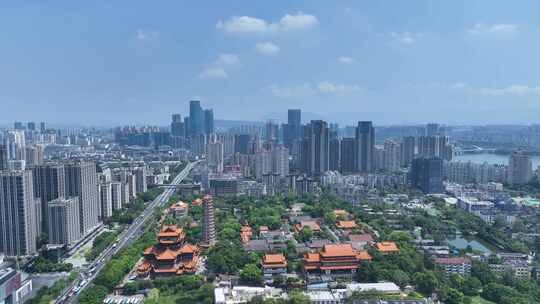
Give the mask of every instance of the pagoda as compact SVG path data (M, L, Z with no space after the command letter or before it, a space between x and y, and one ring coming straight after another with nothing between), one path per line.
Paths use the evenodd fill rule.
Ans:
M143 251L144 261L138 266L137 271L139 277L147 277L166 276L187 274L191 274L195 273L197 267L200 250L198 246L189 244L185 242L185 234L183 229L173 225L164 225L161 229L157 236L157 243Z

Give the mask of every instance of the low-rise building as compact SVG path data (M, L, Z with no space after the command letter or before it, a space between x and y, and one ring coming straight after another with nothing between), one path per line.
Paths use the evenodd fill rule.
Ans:
M471 260L467 258L463 257L456 257L452 258L435 258L435 264L443 270L446 276L450 276L452 274L458 274L463 276L470 275L471 269Z
M373 247L382 254L385 255L397 253L399 253L399 249L396 243L394 242L379 242L373 244Z
M267 280L271 280L274 276L279 275L285 274L287 271L287 262L283 254L265 254L262 259L261 263L264 277Z
M355 273L359 266L360 262L371 260L371 256L365 251L357 251L349 244L326 244L321 251L314 253L306 253L303 258L303 266L304 270L308 275L319 273L334 277L338 277L342 276L346 277L350 277Z

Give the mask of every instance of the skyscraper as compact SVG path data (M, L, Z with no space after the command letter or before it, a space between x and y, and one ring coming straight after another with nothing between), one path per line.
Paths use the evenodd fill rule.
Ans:
M512 153L509 159L508 170L508 182L511 184L525 184L529 182L532 177L532 163L528 155L520 151Z
M321 120L312 120L304 129L304 138L302 142L301 162L304 172L311 175L320 175L329 169L329 135L327 123Z
M435 157L427 158L429 157L421 157L413 160L411 167L409 178L412 187L420 189L423 192L427 194L434 193L444 193L443 180L443 162L441 158Z
M329 149L329 170L335 171L339 171L340 169L340 158L341 154L340 152L341 144L339 138L334 138L330 140Z
M212 246L215 244L216 240L215 224L214 211L213 200L212 196L207 195L203 199L203 211L202 242L202 246Z
M416 140L414 136L406 136L408 137L403 137L400 148L400 152L401 166L409 166L414 158L415 154L415 146Z
M357 167L356 164L356 143L355 138L344 138L341 140L340 163L340 173L351 173L355 172Z
M356 150L358 171L364 173L368 173L373 171L374 161L374 155L375 135L373 126L371 121L359 121L356 130Z
M66 196L79 196L79 201L80 223L81 235L85 235L98 225L99 221L100 201L98 195L96 166L94 162L86 161L80 161L78 162L72 162L65 165L65 172Z
M48 242L51 244L63 244L69 246L75 244L81 237L79 222L79 206L78 197L73 197L69 198L59 198L49 202L47 205L48 209Z
M189 118L190 128L189 126L190 134L188 135L199 135L204 133L204 114L201 105L200 106L200 101L195 100L191 100L193 101L190 101L190 114Z
M206 135L214 133L214 114L212 109L205 109L203 113L204 113L204 131Z
M9 169L8 168L8 161L7 147L4 145L0 144L0 171Z
M31 171L0 171L0 252L8 256L17 256L32 255L36 253L36 245L38 228L33 186Z
M300 141L302 134L301 113L301 109L288 109L288 119L285 132L285 144L287 148L291 149L295 141Z
M65 181L65 169L62 164L50 163L51 164L39 165L31 167L33 178L33 186L34 196L41 199L41 219L38 219L43 231L46 231L48 226L48 202L64 196L66 192Z

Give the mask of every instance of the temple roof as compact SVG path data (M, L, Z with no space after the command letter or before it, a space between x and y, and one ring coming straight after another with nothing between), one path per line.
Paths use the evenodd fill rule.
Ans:
M380 251L384 253L385 252L398 252L399 250L399 249L396 244L397 243L391 242L381 242L375 244L375 248Z
M342 229L352 229L357 227L357 223L356 225L355 221L339 221L336 223L336 227Z
M351 256L355 256L356 254L351 245L349 244L328 244L323 247L323 249L320 254L324 257L332 257Z

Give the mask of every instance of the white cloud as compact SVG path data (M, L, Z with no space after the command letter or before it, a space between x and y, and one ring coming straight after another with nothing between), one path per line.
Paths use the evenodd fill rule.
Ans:
M231 33L265 33L283 31L295 31L308 29L318 25L318 20L315 16L299 12L293 15L288 14L282 17L279 22L271 23L263 19L247 16L234 16L225 21L218 21L216 28Z
M519 28L517 25L513 24L504 24L506 23L492 24L491 25L480 23L476 23L472 28L467 31L470 34L478 35L479 34L512 34L518 32Z
M412 44L416 42L423 37L423 33L405 32L391 32L389 35L392 39L399 42L403 44Z
M417 89L441 89L465 93L470 95L498 97L505 96L521 97L540 96L540 86L532 86L516 84L498 88L478 87L474 87L464 82L460 82L449 84L435 82L432 83L409 86L412 88Z
M361 90L361 87L357 85L353 85L337 84L327 81L322 81L324 82L320 82L317 86L317 90L322 93L329 94L333 94L342 96L350 93L357 92Z
M350 57L342 56L340 58L339 56L337 60L339 63L346 64L351 64L355 63L355 59Z
M238 56L235 54L229 54L223 53L219 55L217 60L215 61L214 65L219 66L235 65L239 65L240 64L240 60Z
M281 18L280 23L280 28L287 31L292 30L302 30L314 27L318 24L318 19L314 16L300 12L295 15L290 15L288 14Z
M157 38L158 34L158 32L154 31L148 31L140 29L138 29L136 34L135 37L138 40L144 41L151 40Z
M219 67L208 67L210 68L206 68L199 74L199 78L206 79L223 79L228 77L228 75L224 69Z
M218 58L213 62L205 67L199 74L199 78L204 79L223 79L228 77L228 72L227 74L226 68L238 66L240 65L240 61L239 57L235 54L222 53L218 55Z
M271 55L275 54L280 51L280 47L270 42L263 42L261 43L257 43L255 46L256 51L262 54L267 55Z
M311 96L318 95L330 95L341 96L350 95L362 91L361 87L357 85L338 84L328 81L323 81L316 84L306 83L300 85L285 87L274 85L270 86L269 88L272 94L277 97L282 98L298 98Z

